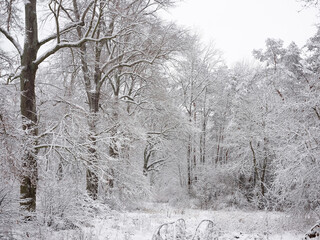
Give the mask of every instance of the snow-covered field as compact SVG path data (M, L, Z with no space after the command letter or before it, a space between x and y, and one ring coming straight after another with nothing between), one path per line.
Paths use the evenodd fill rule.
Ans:
M62 239L115 240L151 240L154 233L161 224L175 221L181 218L185 220L188 239L192 236L201 220L205 219L212 220L215 225L215 239L251 239L286 240L303 239L309 225L308 220L303 220L297 216L289 216L281 213L269 212L255 212L234 210L224 211L205 211L189 209L187 210L171 208L165 205L161 205L161 207L148 207L138 211L121 213L114 211L109 212L106 216L101 215L91 222L85 227L75 230L53 231L47 239L53 240Z

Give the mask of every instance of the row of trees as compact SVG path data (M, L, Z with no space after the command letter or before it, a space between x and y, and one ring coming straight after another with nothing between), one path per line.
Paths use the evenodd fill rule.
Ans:
M88 107L84 110L87 112L88 138L84 147L87 152L84 157L86 165L87 190L92 199L97 199L98 183L97 163L100 159L97 148L99 133L98 127L100 104L104 85L111 86L110 92L112 96L109 100L112 106L108 106L111 118L106 131L110 132L112 141L109 145L108 156L112 158L118 158L120 150L115 135L119 127L119 108L118 103L121 99L128 102L128 114L132 104L138 104L135 99L138 91L144 86L143 80L150 70L145 67L157 62L159 63L179 47L172 41L179 39L180 31L174 25L163 23L155 14L161 9L169 6L174 2L168 1L94 1L90 2L72 1L51 1L46 4L40 4L35 1L25 1L24 6L24 20L25 26L24 47L20 46L19 41L14 38L14 34L20 31L19 18L13 17L21 5L17 3L4 1L2 10L7 13L7 18L0 30L3 34L15 48L19 58L14 75L10 75L7 83L14 83L15 79L20 79L20 112L22 119L22 128L28 143L22 161L21 185L20 187L21 197L27 199L23 203L30 212L36 209L36 193L38 177L38 159L42 154L40 149L57 148L57 146L47 141L43 142L43 138L49 138L56 126L51 129L44 128L39 130L41 124L38 120L36 85L35 81L40 64L47 60L52 63L58 59L64 62L61 70L53 69L57 72L61 71L65 83L70 76L72 85L76 81L83 81ZM42 16L49 25L55 26L54 33L42 39L38 38L39 33L44 32L38 26L38 19ZM4 54L4 64L8 63L13 66L12 61L6 61L8 56ZM37 7L43 10L49 9L39 16ZM43 78L47 78L50 73L43 73ZM69 98L75 93L69 89ZM112 175L108 184L112 186ZM60 148L68 148L65 144ZM43 52L39 53L42 47L44 48ZM59 102L65 102L65 98ZM3 74L7 74L6 69ZM55 55L55 59L51 57Z
M209 48L202 48L200 44L194 41L195 52L190 46L187 53L183 53L173 73L173 88L176 95L175 99L187 119L189 128L184 137L184 150L176 165L173 175L181 169L185 169L184 175L175 174L181 178L175 180L184 189L188 189L189 195L197 199L196 204L200 207L250 206L280 210L292 209L310 213L315 212L319 215L319 180L317 171L319 171L318 146L319 97L317 93L318 77L318 32L301 50L294 42L285 47L282 40L267 39L265 50L254 50L253 54L260 64L239 63L229 70L220 61L219 53ZM169 187L160 194L169 194L173 192ZM168 186L172 179L168 178L164 185ZM168 169L162 174L163 179L168 173ZM181 159L185 159L186 164L181 163Z
M11 1L0 1L1 8L0 31L7 43L0 51L0 102L1 159L0 172L0 214L5 215L4 209L17 209L14 199L18 198L29 219L36 212L49 225L57 217L75 215L83 201L94 201L98 199L115 207L125 204L129 206L153 192L159 201L180 201L188 195L198 207L248 206L281 210L294 208L306 212L315 211L319 213L319 133L320 114L318 93L319 31L301 50L294 42L286 48L281 40L267 39L265 49L252 52L260 64L239 63L230 69L225 65L218 50L211 45L205 47L198 37L173 24L163 21L157 14L175 4L173 0L154 1L150 0L121 1L107 0L83 1L79 0L38 2L31 0L22 3ZM55 30L46 36L46 27ZM19 9L24 5L23 18Z

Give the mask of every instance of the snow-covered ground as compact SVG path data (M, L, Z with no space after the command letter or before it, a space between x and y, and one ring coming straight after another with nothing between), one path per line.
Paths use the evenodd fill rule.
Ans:
M215 225L216 239L234 239L281 240L288 240L303 239L309 225L305 221L298 217L290 216L277 212L255 212L234 210L224 211L205 211L189 209L177 209L171 208L165 205L161 205L156 207L148 207L138 211L121 213L114 211L109 212L106 216L101 215L81 230L52 232L49 239L67 239L122 240L151 240L154 233L161 224L175 221L181 218L185 220L188 236L192 236L201 220L205 219L212 220Z

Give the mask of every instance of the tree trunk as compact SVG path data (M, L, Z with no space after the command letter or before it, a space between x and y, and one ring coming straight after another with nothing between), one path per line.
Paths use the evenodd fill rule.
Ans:
M268 140L266 136L266 123L264 119L262 125L263 126L264 134L263 145L263 149L264 157L261 169L261 177L260 181L261 189L261 194L264 198L265 194L265 190L266 192L265 185L265 179L268 162L268 150L267 143L268 145ZM268 111L268 107L266 104L266 112Z
M37 169L37 152L34 147L36 145L35 138L38 134L37 123L36 98L35 91L35 79L38 66L33 63L36 59L39 47L38 42L38 36L36 6L36 0L29 0L25 5L25 39L23 52L21 56L21 65L22 67L20 79L21 100L20 105L20 109L22 117L22 127L25 132L27 139L27 143L28 145L22 159L23 172L22 172L20 189L21 199L21 206L29 211L36 211L36 196L38 172Z
M98 196L98 184L99 186L98 176L95 170L95 166L97 162L98 158L96 149L97 133L96 129L97 121L97 114L99 110L100 90L97 86L99 82L101 75L99 69L95 68L94 79L95 89L93 89L91 82L88 63L86 57L88 53L86 44L85 43L80 46L80 53L81 67L83 74L84 81L89 107L89 114L88 123L90 132L88 137L90 144L88 150L89 154L88 167L86 171L86 187L88 195L94 200L96 200ZM72 0L73 5L75 17L77 21L80 21L80 14L78 4L76 0ZM80 25L77 29L78 38L80 39L84 37ZM95 61L95 65L100 62ZM94 57L99 58L99 55Z
M202 126L200 138L200 162L203 164L205 164L206 158L206 142L207 126L208 112L206 108L207 96L207 88L205 88L204 96L203 111L202 122Z
M144 151L144 160L143 171L143 175L147 176L150 168L150 159L154 154L153 144L151 142L147 142L147 144Z
M256 182L258 177L258 171L257 164L256 155L252 145L252 141L250 141L249 144L250 144L250 148L252 152L253 158L253 165L254 169L253 178L253 183L254 187L256 186Z
M205 164L206 160L206 131L207 131L206 127L206 123L204 121L202 128L202 132L200 138L200 162L203 164Z
M261 174L261 193L264 198L265 192L265 179L268 162L268 156L267 143L267 139L268 138L264 137L264 148L263 146L264 154L264 159L261 171L262 171Z
M119 119L119 103L120 83L120 77L116 74L115 73L114 80L115 78L114 91L114 102L112 108L112 122L114 126L113 127L111 133L111 139L109 147L109 155L110 157L115 159L119 159L119 151L122 150L118 148L117 134ZM111 167L109 167L109 172L107 178L107 184L109 195L114 187L114 169Z
M195 133L193 134L192 149L192 155L193 160L192 169L193 175L192 180L196 182L197 182L197 170L196 172L197 166L197 152L196 145L197 133ZM197 125L197 115L196 104L197 103L193 102L194 111L193 116L193 123L196 128Z
M191 194L192 182L191 164L192 162L191 156L192 148L191 136L189 133L189 137L187 151L187 165L188 179L187 184L188 182L188 191L189 195Z
M220 146L220 134L218 137L216 154L215 163L217 165L219 161Z
M97 115L99 107L99 103L100 93L98 92L87 92L89 103L90 116L89 117L89 126L90 130L89 139L90 145L88 151L89 149L89 159L88 163L89 167L87 169L86 174L87 186L86 188L89 196L94 200L96 200L98 196L98 183L99 185L98 177L96 173L95 167L97 163L97 159L98 159L96 147L97 135L96 127L97 123Z
M224 137L223 136L224 132L224 128L222 127L220 127L219 130L217 144L217 151L216 155L215 164L218 164L220 162L222 165L223 155L223 141Z
M145 146L144 155L144 160L143 171L143 175L146 176L148 175L148 165L151 154L151 153L148 148L149 148L149 144L147 144L146 148Z
M202 164L205 164L206 160L206 130L207 132L206 128L206 124L207 123L203 122L202 129L202 131L200 139L200 160Z

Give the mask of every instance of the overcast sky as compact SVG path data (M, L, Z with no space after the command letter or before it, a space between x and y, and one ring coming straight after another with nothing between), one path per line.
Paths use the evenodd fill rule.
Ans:
M307 39L314 35L316 31L315 25L320 19L315 8L310 8L307 9L302 7L302 3L295 0L184 0L179 6L170 11L170 18L178 23L195 29L200 34L205 41L213 40L216 47L223 51L227 63L231 64L237 61L245 59L251 59L251 53L253 49L263 48L265 43L266 38L279 38L283 40L287 46L293 40L300 46L304 45Z

